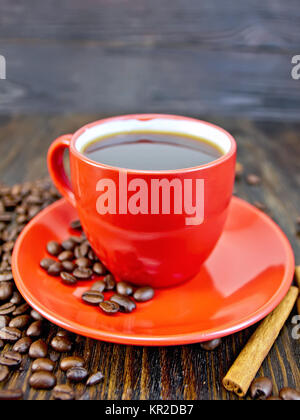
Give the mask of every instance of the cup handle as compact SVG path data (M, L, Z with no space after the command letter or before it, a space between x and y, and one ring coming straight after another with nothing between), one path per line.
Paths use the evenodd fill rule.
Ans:
M69 149L71 141L72 135L68 134L60 137L53 142L48 152L48 167L50 175L54 184L58 190L69 202L71 204L76 208L76 203L75 196L72 190L71 183L65 171L64 164L64 153L65 149Z

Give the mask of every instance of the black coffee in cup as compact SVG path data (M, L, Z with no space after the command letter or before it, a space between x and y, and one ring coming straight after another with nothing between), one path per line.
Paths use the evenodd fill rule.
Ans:
M221 157L223 153L218 147L208 140L205 139L169 133L145 132L122 133L106 137L100 137L87 144L83 150L83 154L92 160L101 163L116 167L137 170L171 170L195 167L196 166L207 164Z

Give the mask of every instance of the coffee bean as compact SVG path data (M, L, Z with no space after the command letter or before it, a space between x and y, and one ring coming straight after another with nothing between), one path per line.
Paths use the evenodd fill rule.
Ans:
M46 343L41 339L31 344L29 350L29 354L30 358L35 359L42 358L46 358L48 351L48 347Z
M21 354L18 353L13 351L9 351L5 353L2 353L0 356L0 365L1 365L14 368L20 366L21 362L22 362L22 358Z
M13 219L13 213L7 212L3 213L0 213L0 222L11 222Z
M30 310L30 306L26 303L25 303L21 305L16 308L12 314L13 316L17 316L22 315L26 313Z
M28 337L23 337L14 344L13 349L15 351L20 353L21 354L26 354L29 350L30 347L32 343L32 340Z
M31 310L30 315L33 319L37 321L45 319L36 311L34 310Z
M0 339L10 342L15 342L19 340L21 338L22 334L20 330L15 328L8 327L4 327L4 328L0 330Z
M10 192L12 196L19 196L21 194L22 190L22 186L19 184L17 184L12 187Z
M50 266L56 262L56 261L50 258L45 258L40 261L40 267L47 271L50 267Z
M5 206L2 200L0 200L0 213L3 213L5 210ZM6 225L2 220L0 223L0 230L1 232L5 230L6 229Z
M52 394L54 399L57 400L67 401L74 400L75 396L75 394L71 387L68 385L57 385L54 389Z
M94 283L90 290L95 291L101 292L100 293L104 291L106 286L104 282L102 281L98 281Z
M95 261L98 261L98 258L92 249L90 249L87 256L89 260L93 261L91 262Z
M47 245L47 250L49 254L54 256L58 256L63 250L62 246L56 241L50 241Z
M282 389L281 390L279 393L279 397L283 400L300 400L300 392L294 389L287 387L286 387Z
M81 257L80 252L80 245L79 245L75 247L74 251L74 255L75 259L77 259Z
M264 212L266 212L267 208L265 204L259 201L255 201L253 204L255 207Z
M58 255L58 258L60 262L68 261L72 261L74 259L74 255L73 252L69 251L64 251Z
M8 377L10 372L9 371L8 367L6 366L4 366L0 365L0 382L1 382L5 381Z
M81 245L76 247L74 251L74 254L76 259L84 257L87 257L88 253L89 253L90 247L88 243L87 242L83 242Z
M62 246L64 250L69 251L73 251L75 247L78 244L71 238L68 239L62 242Z
M9 267L6 269L10 270L6 273L8 274L12 273L11 266L11 255L12 255L11 251L7 250L5 250L5 245L6 244L2 245L3 254L2 257L2 261L7 261L9 263ZM7 240L4 238L6 232L7 233L8 235L8 231L7 231L4 233L2 235L2 240ZM2 281L9 281L7 280L3 280L2 278ZM10 281L13 279L9 280Z
M26 335L29 337L37 338L41 336L43 328L43 322L41 321L34 321L29 327L26 332Z
M5 316L1 315L0 318L0 330L5 327L8 326L9 326L10 321L10 317L9 316Z
M273 390L273 386L272 382L269 378L265 377L259 377L254 380L251 385L250 390L250 395L252 399L264 400L272 395Z
M98 372L92 375L91 375L87 381L86 385L88 386L92 386L98 384L103 380L104 376L102 373L103 372Z
M221 339L215 339L213 340L201 343L200 346L203 349L207 351L212 351L219 347L221 344Z
M116 285L115 279L114 278L112 274L109 274L105 276L103 280L106 286L106 290L114 290L114 289Z
M54 276L59 276L62 271L63 271L63 267L61 263L59 262L55 262L55 263L51 265L47 271L49 275Z
M5 315L7 315L13 313L15 311L16 307L15 305L9 302L10 303L3 304L5 305L0 306L0 316Z
M62 282L67 285L75 285L77 283L77 279L71 274L67 272L62 272L60 275Z
M56 336L65 338L69 340L70 341L74 340L74 334L66 330L59 330L56 335Z
M62 264L63 269L65 272L72 273L76 268L76 264L71 261L63 261Z
M93 274L92 270L89 268L83 268L78 267L80 268L75 269L73 273L73 274L77 279L82 280L86 280L90 278Z
M23 398L23 394L22 390L0 390L0 400L19 400Z
M1 282L0 285L0 301L5 301L11 298L11 297L13 293L13 284L10 282Z
M38 371L31 376L29 380L29 383L32 388L42 390L47 390L51 389L55 387L57 381L55 376L51 373L46 371Z
M237 162L236 165L236 169L235 171L236 175L236 179L239 180L242 176L244 172L244 166L239 162Z
M26 200L28 204L42 205L43 203L42 197L38 194L37 195L35 194L30 194L27 198Z
M6 266L7 269L11 269L11 253L9 252L5 252L7 253L3 253L2 257L2 261L3 263L5 262L7 263ZM2 279L2 281L6 281L4 280Z
M71 222L70 227L75 230L82 230L82 228L80 220L75 220Z
M28 219L30 220L38 214L41 209L39 206L33 206L29 208L28 213Z
M72 240L75 244L76 246L81 244L85 239L86 241L86 238L83 238L80 236L81 237L77 236L71 236L70 235L69 240Z
M93 269L94 273L100 276L105 275L107 272L107 270L105 266L100 262L96 262L93 266Z
M57 336L53 338L51 342L51 347L56 351L61 353L71 351L72 347L72 343L71 342L68 338L64 337Z
M16 218L16 220L17 224L21 224L20 225L24 223L27 223L29 221L29 217L25 215L18 215Z
M7 253L11 252L12 251L14 247L14 243L16 242L12 241L7 241L9 242L5 242L2 246L3 251Z
M42 371L53 372L53 371L55 367L55 363L51 360L47 358L41 358L35 360L32 365L32 370L33 372Z
M122 295L115 294L110 298L110 302L111 301L118 304L120 307L120 311L122 312L129 313L136 309L136 304L129 298L125 296L120 296Z
M9 327L16 328L21 330L25 328L29 323L31 319L32 318L28 315L21 315L19 316L14 318L10 321L9 326Z
M0 282L1 282L5 281L3 282L11 281L13 280L13 276L12 271L6 271L1 273L0 274Z
M88 258L82 257L83 258L79 258L75 260L75 264L79 267L85 268L89 268L92 264L92 263Z
M81 357L77 357L73 356L71 357L67 357L61 360L60 365L61 370L63 371L67 371L72 368L77 367L84 367L85 361Z
M129 283L121 281L122 282L117 283L116 288L116 290L119 295L126 296L132 295L133 291L133 288Z
M66 374L68 380L77 383L84 381L87 377L88 376L88 372L85 368L81 367L74 367L70 369L69 369Z
M86 303L90 305L98 306L104 299L104 295L101 293L97 291L90 290L83 293L82 298L82 300Z
M255 186L261 184L261 179L258 175L254 174L249 174L246 179L248 184L252 186Z
M154 289L150 287L141 287L136 290L133 297L134 297L135 300L139 302L145 302L151 300L154 296Z
M18 291L14 291L12 296L10 300L10 304L11 303L15 305L19 305L22 304L23 300L22 296L21 295Z
M104 301L100 303L99 306L102 310L104 312L107 314L114 314L120 311L120 307L117 303L109 301Z

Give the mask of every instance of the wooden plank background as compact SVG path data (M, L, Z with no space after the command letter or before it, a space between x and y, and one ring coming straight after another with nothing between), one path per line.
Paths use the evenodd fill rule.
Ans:
M274 219L286 233L294 249L296 261L300 262L300 239L295 236L295 221L300 211L300 148L299 135L300 82L291 79L291 58L300 53L300 15L299 0L150 0L25 0L0 0L0 52L7 60L7 80L0 80L0 180L9 184L40 178L48 174L45 162L47 149L53 139L86 123L105 116L134 112L157 112L178 113L207 119L231 131L238 141L239 160L244 163L247 172L259 173L263 179L262 187L251 187L242 180L237 186L237 194L252 203L258 200L265 203ZM87 392L86 399L237 399L222 388L221 380L253 331L253 327L225 339L219 349L211 353L204 352L198 344L187 346L147 348L108 344L78 337L75 351L89 360L89 368L105 372L105 381ZM292 324L290 318L259 372L272 378L275 384L275 393L283 386L300 387L299 356L299 342L291 337ZM7 383L0 385L0 389L22 387L27 399L50 399L51 393L33 391L28 385L30 362L26 357L22 372L16 372ZM48 340L55 334L57 327L51 326ZM84 392L84 386L78 385L78 393Z
M298 0L246 0L150 0L48 0L44 3L37 0L0 0L0 53L7 59L7 81L0 81L0 113L66 113L77 112L109 114L116 114L139 111L179 113L189 115L224 115L288 121L297 121L299 117L300 93L300 82L291 78L291 58L300 52L300 10Z

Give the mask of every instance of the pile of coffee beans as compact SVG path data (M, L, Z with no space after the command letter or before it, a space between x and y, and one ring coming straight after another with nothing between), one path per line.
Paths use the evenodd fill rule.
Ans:
M23 355L28 354L32 360L31 369L31 375L29 379L29 383L32 388L39 390L48 390L53 389L53 399L70 400L75 399L76 393L71 384L85 383L87 388L98 384L105 378L101 372L89 372L86 368L86 361L81 357L72 355L66 356L60 360L59 355L63 353L71 352L74 348L76 336L64 330L59 330L50 342L50 347L47 343L48 339L49 323L22 301L21 296L16 311L0 316L1 327L0 331L1 343L1 348L5 348L0 355L0 382L4 382L10 377L11 373L17 370L22 370ZM24 396L21 390L0 391L0 399L20 399ZM54 373L58 368L64 373L68 384L57 384L57 377ZM20 310L24 315L19 315ZM16 316L12 315L17 312Z
M76 336L64 330L59 330L53 338L49 337L51 324L27 304L15 287L11 266L12 252L16 239L27 223L40 211L58 199L59 195L49 180L41 180L41 181L8 187L0 185L0 352L0 383L6 382L15 373L24 370L23 362L27 362L23 355L28 355L32 361L29 383L32 388L40 390L46 390L53 389L53 398L61 400L71 400L82 396L77 394L73 384L84 382L89 387L98 384L103 378L103 374L99 372L88 372L83 359L72 354L76 343ZM0 400L15 400L23 398L23 391L19 389L13 390L0 390ZM66 384L57 384L57 377L54 373L59 369L65 373ZM66 272L72 271L67 265L67 254L63 262L67 267ZM100 272L101 266L95 263L95 272ZM80 229L79 225L75 222L72 229ZM68 244L64 243L64 250L68 252ZM61 353L65 356L59 361ZM84 251L84 243L80 251ZM88 252L89 258L93 256ZM69 357L65 355L69 352Z
M284 388L279 391L279 396L273 396L273 383L269 378L265 377L259 377L254 380L251 385L249 392L249 396L254 400L300 400L300 392L294 389L287 387Z
M55 277L59 277L61 282L69 286L74 286L81 281L95 280L95 282L89 290L83 293L82 297L82 301L88 305L99 307L104 314L112 315L119 312L126 313L130 313L136 309L136 302L146 302L150 300L154 297L154 289L150 287L140 287L136 288L132 285L124 281L116 282L114 277L96 255L82 230L80 221L76 220L70 224L71 229L76 230L80 234L69 237L61 243L53 240L48 243L46 249L48 255L40 261L40 267L50 275ZM109 294L106 300L104 292L108 292Z

